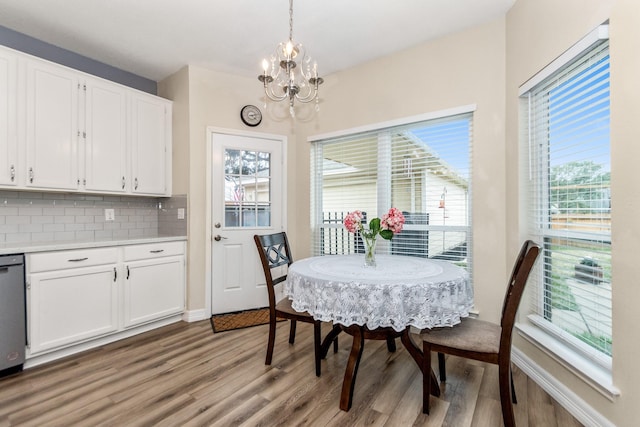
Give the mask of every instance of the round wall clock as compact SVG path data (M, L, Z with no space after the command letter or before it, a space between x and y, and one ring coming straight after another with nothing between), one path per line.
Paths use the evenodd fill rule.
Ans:
M262 114L259 108L253 105L246 105L241 109L240 116L244 124L248 126L254 127L260 124L262 119Z

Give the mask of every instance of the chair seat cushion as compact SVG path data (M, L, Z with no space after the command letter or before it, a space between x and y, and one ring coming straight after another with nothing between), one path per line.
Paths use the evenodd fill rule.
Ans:
M280 312L285 314L289 318L297 318L295 319L303 318L307 318L311 321L313 321L313 317L307 312L299 312L293 309L291 305L291 300L286 297L277 303L275 308L276 312Z
M499 351L501 331L503 329L497 324L472 318L464 318L460 324L450 327L434 328L429 330L425 330L420 333L420 338L434 345L456 348L465 351L493 354L497 354Z

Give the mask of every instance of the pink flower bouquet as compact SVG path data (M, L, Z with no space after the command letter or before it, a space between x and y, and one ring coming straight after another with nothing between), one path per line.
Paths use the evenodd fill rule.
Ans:
M396 208L391 208L388 212L382 216L382 219L378 218L374 218L369 221L369 228L365 229L362 223L363 219L363 213L359 210L354 211L347 214L343 221L345 228L352 233L360 232L364 238L373 239L379 234L383 238L387 240L392 240L393 236L401 231L405 222L405 219L401 211Z

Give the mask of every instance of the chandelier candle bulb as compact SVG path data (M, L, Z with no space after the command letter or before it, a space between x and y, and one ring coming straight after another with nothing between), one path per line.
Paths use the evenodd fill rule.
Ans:
M286 55L288 60L291 60L293 51L294 51L292 42L293 41L289 40L286 45L286 50L285 48Z

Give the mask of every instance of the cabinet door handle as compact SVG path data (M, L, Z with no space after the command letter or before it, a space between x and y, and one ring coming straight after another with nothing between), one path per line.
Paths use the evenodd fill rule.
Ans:
M30 167L29 170L29 182L32 183L33 183L34 178L34 174L33 167Z
M114 267L114 280L112 281L116 282L117 278L117 269L118 268Z
M83 258L69 259L68 262L80 262L88 260L88 257L85 257Z
M137 190L138 188L138 180L137 176L134 180L134 189Z
M11 182L14 182L15 178L15 167L16 166L12 165L10 167L10 178Z
M164 252L164 249L160 249L158 250L152 250L149 252L155 254Z
M122 187L123 191L125 189L125 185L126 181L125 182L125 178L123 175L122 180Z
M128 280L130 276L130 273L129 266L125 267L127 268L127 272L126 279Z

